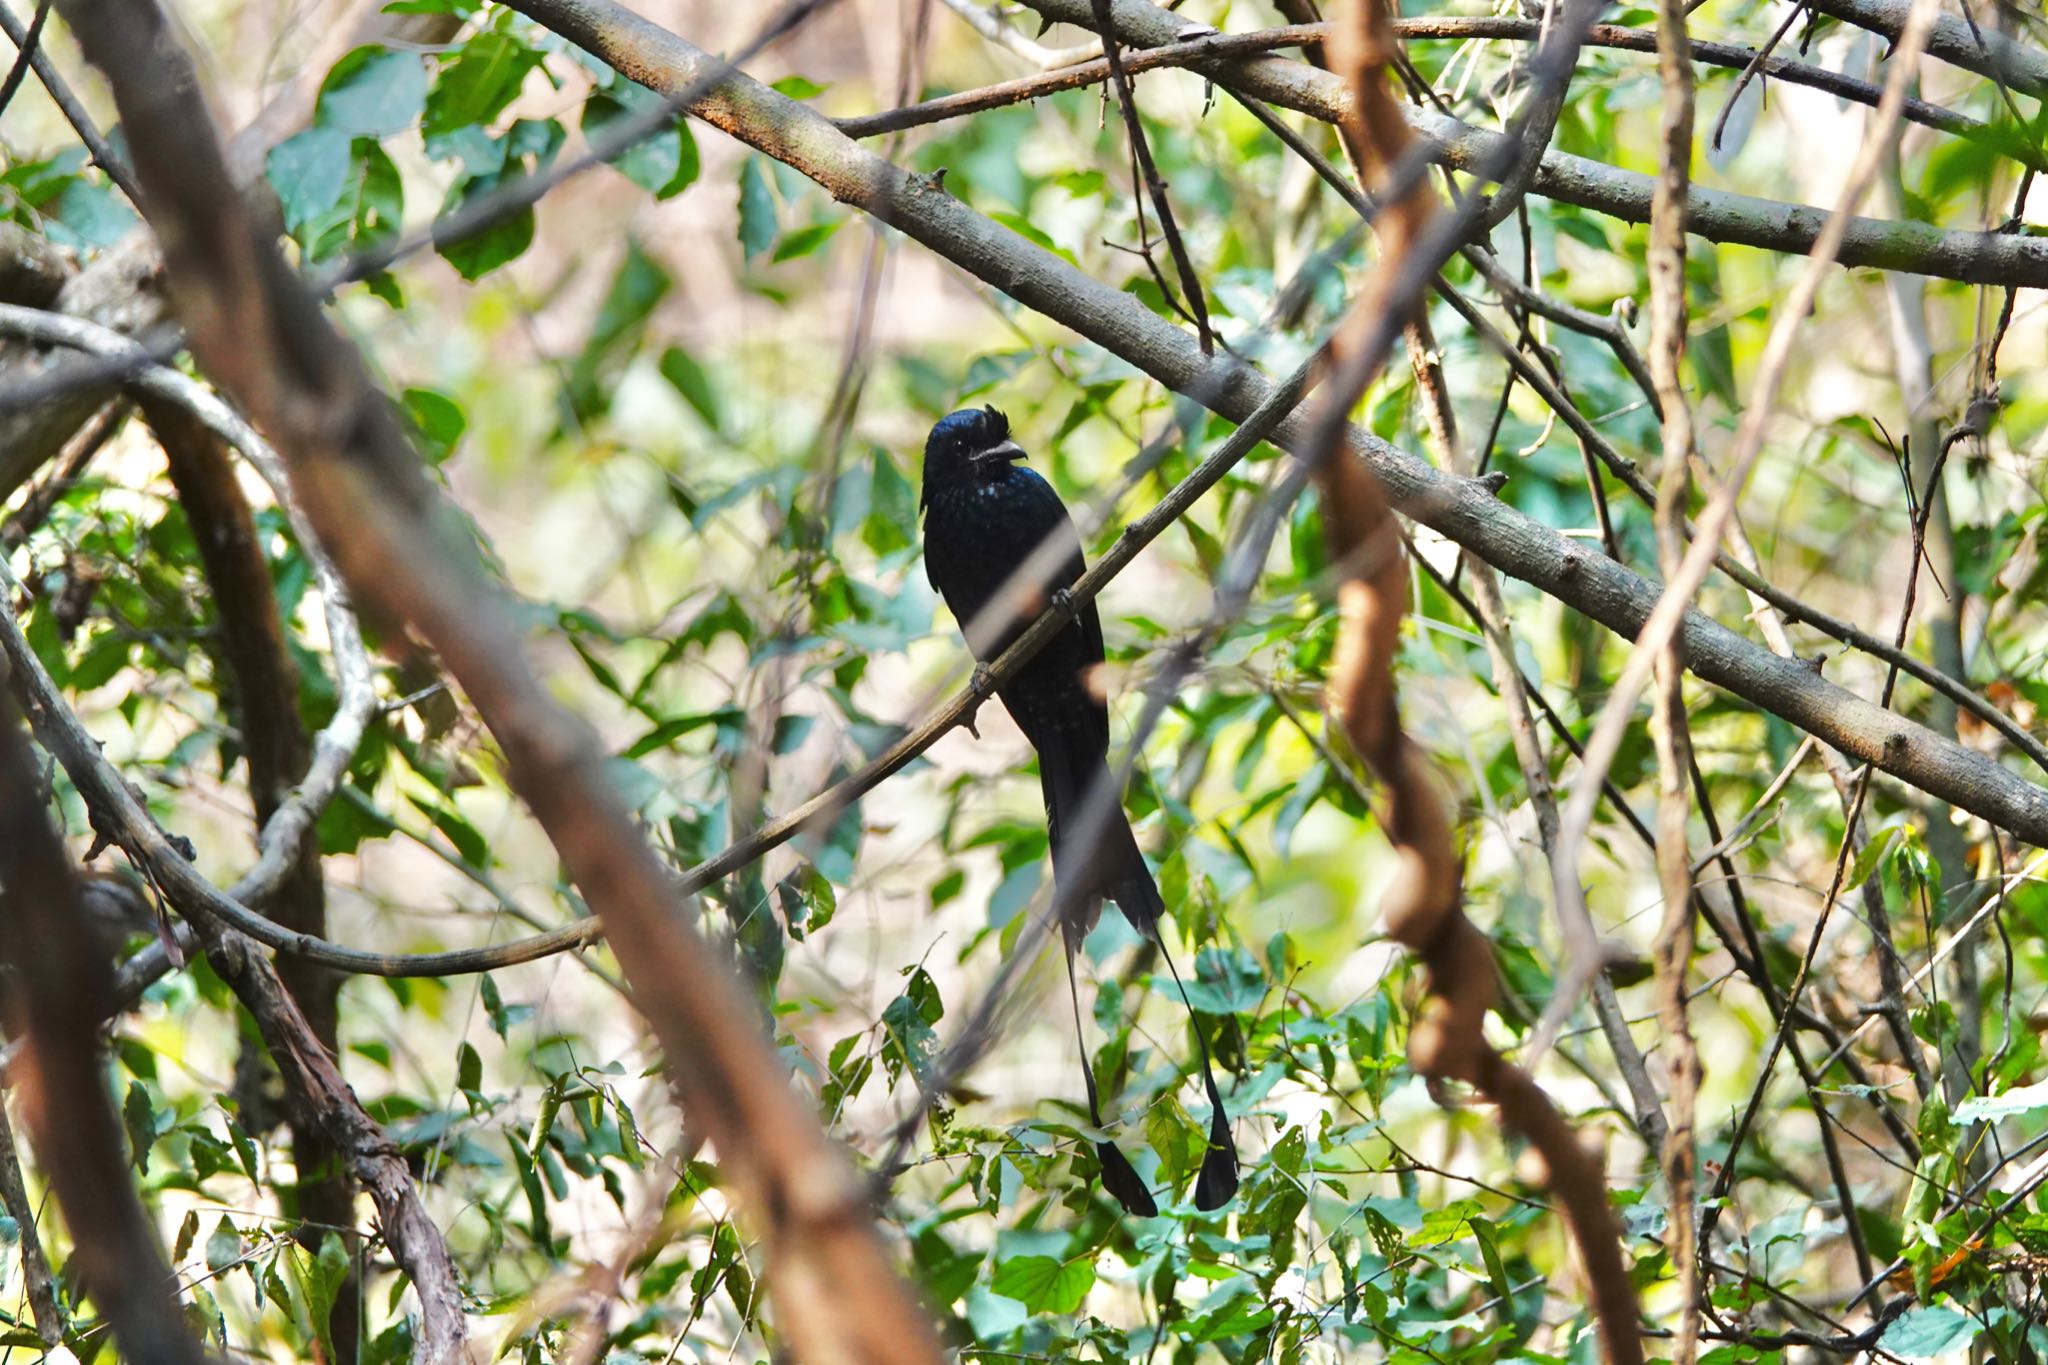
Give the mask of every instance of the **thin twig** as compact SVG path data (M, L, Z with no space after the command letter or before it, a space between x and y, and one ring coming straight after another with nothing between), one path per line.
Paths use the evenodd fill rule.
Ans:
M21 50L31 53L31 64L39 80L91 154L93 161L132 204L140 204L140 195L132 173L123 157L116 151L43 49L29 38L29 26L23 24L4 1L0 0L0 30Z
M1687 979L1697 940L1693 877L1688 851L1689 789L1693 753L1684 700L1683 654L1674 635L1656 654L1653 729L1658 771L1657 867L1664 910L1653 951L1660 1022L1666 1039L1670 1093L1667 1136L1659 1156L1669 1195L1668 1250L1678 1281L1680 1308L1673 1358L1677 1365L1693 1365L1700 1328L1702 1293L1697 1232L1695 1115L1702 1071L1688 1006ZM1662 94L1659 183L1653 207L1647 261L1650 290L1649 364L1658 395L1662 421L1661 469L1654 517L1660 570L1667 580L1678 576L1686 545L1684 521L1694 443L1693 417L1681 380L1687 333L1685 210L1693 151L1694 79L1682 0L1659 0L1658 35Z
M0 689L0 956L12 970L16 1009L8 1031L25 1034L38 1084L24 1094L24 1113L38 1162L57 1193L72 1240L71 1265L111 1325L124 1357L168 1365L200 1365L206 1358L186 1328L156 1231L130 1178L118 1121L106 1093L97 1032L108 988L107 969L94 936L76 932L81 911L75 878L60 839L40 803L36 765L13 703Z
M50 1265L39 1235L37 1210L27 1194L12 1126L6 1114L4 1100L0 1100L0 1204L16 1225L26 1293L38 1335L47 1349L56 1347L66 1333L65 1315L58 1303Z
M14 62L0 82L0 115L4 112L18 91L30 68L52 5L52 0L39 0L26 34L22 40Z
M1211 354L1213 343L1204 290L1174 216L1165 183L1161 180L1140 119L1130 78L1124 66L1109 11L1109 0L1095 0L1095 14L1112 85L1115 91L1142 186L1151 199L1176 270L1184 299L1193 316L1199 348L1204 355Z

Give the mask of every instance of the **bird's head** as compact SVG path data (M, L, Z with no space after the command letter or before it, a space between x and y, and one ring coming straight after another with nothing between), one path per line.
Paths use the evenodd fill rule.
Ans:
M966 409L949 414L935 425L928 438L925 451L924 478L927 485L974 479L993 479L1015 462L1026 458L1024 451L1011 439L1008 417L990 405L979 409Z

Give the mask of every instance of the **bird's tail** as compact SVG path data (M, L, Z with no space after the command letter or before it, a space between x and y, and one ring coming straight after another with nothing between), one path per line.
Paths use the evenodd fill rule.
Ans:
M1211 1110L1208 1144L1195 1187L1197 1208L1211 1211L1228 1202L1238 1188L1237 1153L1199 1020L1159 930L1164 901L1140 850L1105 761L1075 763L1054 744L1039 749L1059 917L1065 939L1071 986L1073 953L1099 917L1101 901L1112 900L1137 930L1158 944L1190 1015ZM1141 1187L1119 1151L1105 1143L1102 1158L1105 1185L1132 1213L1149 1213L1150 1197L1133 1198L1119 1186ZM1084 1043L1082 1053L1093 1123L1101 1127L1092 1072L1088 1070Z
M1165 906L1124 812L1105 760L1078 761L1059 744L1040 747L1041 779L1062 925L1076 943L1094 927L1103 900L1113 901L1139 932L1152 937Z

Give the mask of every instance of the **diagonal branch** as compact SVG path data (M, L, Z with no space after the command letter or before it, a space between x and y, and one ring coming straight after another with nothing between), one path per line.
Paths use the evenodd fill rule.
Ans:
M375 391L353 346L340 335L232 190L190 59L151 0L67 0L66 10L92 61L106 73L135 146L150 216L166 246L167 275L197 358L275 439L320 536L366 607L408 626L437 651L505 751L513 787L531 808L605 928L657 1040L691 1125L717 1146L722 1170L765 1244L782 1327L797 1358L820 1362L938 1362L941 1350L930 1320L895 1270L868 1208L865 1187L793 1089L750 1000L676 904L664 868L614 786L592 732L559 704L527 665L517 632L467 539L451 523L384 397Z
M1669 1196L1668 1254L1677 1276L1681 1311L1673 1351L1674 1365L1692 1365L1697 1351L1702 1303L1697 1229L1695 1116L1702 1072L1690 1018L1687 979L1697 941L1693 875L1688 847L1688 780L1693 767L1693 746L1684 703L1683 652L1674 638L1657 652L1652 696L1654 741L1658 771L1656 860L1664 908L1654 948L1658 1014L1669 1044L1669 1107L1666 1136L1659 1156ZM1659 181L1653 209L1647 260L1651 305L1649 359L1662 423L1661 467L1654 516L1660 573L1669 581L1679 576L1686 547L1685 514L1695 447L1693 414L1681 380L1687 333L1685 217L1694 141L1694 80L1683 0L1658 0L1659 66L1663 89Z
M1094 0L1093 16L1097 30L1102 36L1109 77L1116 95L1143 190L1151 199L1176 269L1181 288L1196 325L1198 345L1205 356L1213 350L1213 338L1202 285L1173 214L1165 183L1161 180L1137 110L1132 80L1124 67L1107 0ZM1141 238L1143 225L1141 208L1139 218Z
M1836 256L1841 265L1878 267L1970 282L2048 286L2048 240L1989 232L1945 231L1920 222L1850 218ZM1701 238L1797 254L1813 254L1831 217L1827 210L1693 186L1687 201L1688 231ZM1269 56L1191 61L1188 67L1230 89L1337 125L1352 115L1352 98L1333 74L1298 61ZM1637 223L1648 223L1656 178L1554 150L1544 154L1529 189L1535 194ZM1503 134L1481 130L1434 111L1410 107L1404 111L1440 164L1471 172L1499 155ZM1147 0L1110 0L1120 40L1146 49L1186 40L1195 24ZM1026 0L1036 12L1062 22L1087 23L1093 0Z
M888 222L941 256L1231 420L1242 421L1268 394L1270 380L1234 358L1202 358L1185 335L1127 294L1093 280L1058 257L983 217L922 177L903 172L866 152L814 111L741 75L729 75L690 107L697 116L810 177L834 196ZM2006 828L2031 844L2048 845L2048 791L2023 781L1998 763L1827 681L1797 661L1781 659L1698 612L1687 614L1681 632L1691 671L1861 760ZM1601 555L1597 557L1496 499L1487 485L1449 474L1354 428L1349 448L1375 471L1397 510L1632 639L1658 597L1654 585ZM610 0L518 0L515 6L657 92L684 88L711 60L692 45ZM1304 449L1305 425L1298 416L1277 427L1272 442L1285 449Z
M30 1082L22 1087L24 1110L36 1154L62 1205L73 1243L72 1262L129 1359L154 1365L199 1365L206 1357L186 1330L157 1235L128 1175L120 1129L105 1086L97 1033L110 983L94 937L76 931L81 915L78 886L59 838L39 800L36 766L12 701L0 691L0 959L12 968L20 1007L8 1031L27 1034Z

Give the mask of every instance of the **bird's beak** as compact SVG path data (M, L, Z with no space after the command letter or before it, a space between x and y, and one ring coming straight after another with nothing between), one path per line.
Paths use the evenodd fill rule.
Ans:
M1024 450L1013 441L1007 440L983 453L983 458L991 462L999 461L1012 463L1026 460L1028 458Z

